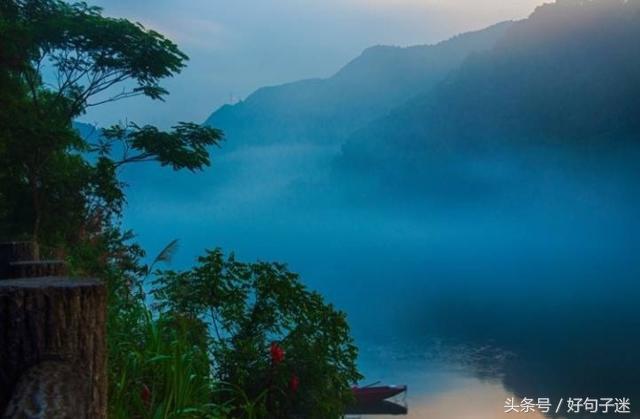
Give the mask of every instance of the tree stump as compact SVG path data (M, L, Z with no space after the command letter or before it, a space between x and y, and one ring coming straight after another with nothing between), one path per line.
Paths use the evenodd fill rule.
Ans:
M66 262L59 260L43 260L39 261L26 261L10 262L9 267L8 278L14 279L53 276L59 277L67 275L67 266Z
M15 242L0 242L0 279L9 278L11 277L10 270L10 264L14 262L23 261L31 261L35 259L34 245L33 242L24 241L20 242L13 241Z
M39 252L38 247L35 243L27 241L21 242L4 242L0 243L0 280L12 278L27 278L51 276L67 276L67 265L65 261L56 259L52 260L39 260L38 257Z
M24 418L59 418L106 419L107 391L106 350L106 287L98 280L48 277L0 280L0 416L13 419Z

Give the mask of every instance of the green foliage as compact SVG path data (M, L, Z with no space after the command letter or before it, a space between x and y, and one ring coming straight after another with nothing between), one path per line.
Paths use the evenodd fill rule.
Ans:
M147 307L143 283L150 268L140 263L144 253L133 241L132 233L121 234L116 228L99 237L101 241L77 247L69 258L75 275L86 275L90 272L99 272L108 285L108 315L109 417L162 419L177 418L226 418L225 407L214 402L214 397L223 387L212 379L205 332L200 325L183 318L156 315ZM157 256L154 263L168 262L170 258L170 249ZM175 248L175 243L167 248Z
M197 267L183 272L166 271L158 272L154 294L162 313L188 318L203 323L209 332L210 349L214 365L214 374L219 380L243 390L245 402L259 400L270 417L286 417L293 412L309 417L327 418L339 416L351 396L350 385L360 378L355 365L357 351L351 339L345 315L324 302L319 294L308 291L300 281L297 274L289 272L285 265L277 263L243 263L236 260L233 254L226 258L220 250L216 249L199 258ZM276 362L268 355L271 343L277 341L286 354L282 362ZM300 390L294 393L289 387L294 375L299 380ZM236 409L244 405L236 400Z
M117 179L117 169L124 164L152 160L175 169L198 170L210 164L208 148L223 139L221 131L191 123L181 122L168 133L151 126L138 127L135 123L120 131L110 129L100 144L90 144L72 129L72 120L92 106L140 95L159 100L168 92L159 84L162 79L180 73L187 58L176 45L158 33L126 20L101 16L101 9L81 3L68 4L57 0L6 0L0 7L0 140L0 162L2 169L0 175L0 234L12 238L27 238L56 247L67 247L82 240L79 233L100 234L121 214L125 199L122 185ZM116 156L112 146L114 142L121 142L126 155Z
M217 145L222 138L222 132L216 129L192 123L181 122L174 126L172 132L163 132L152 126L148 125L141 127L133 123L125 127L117 125L102 131L103 136L96 148L102 155L108 155L112 149L114 143L119 143L124 152L121 160L116 163L118 167L123 164L153 160L157 161L163 166L170 165L174 170L185 169L194 171L210 165L209 153L206 147ZM137 154L131 155L132 150Z
M118 261L119 270L113 271L109 308L110 417L119 418L282 418L300 415L311 418L329 418L341 416L345 404L351 400L350 385L361 377L355 367L356 349L351 340L345 316L323 301L320 295L306 290L296 275L277 263L241 263L231 255L226 259L220 250L207 252L194 269L185 272L159 271L151 289L156 299L155 310L148 309L142 282L153 265L169 261L177 245L174 240L157 256L150 267L142 266L134 255L137 248L113 248L114 254L122 252L130 257ZM122 243L131 237L114 237L114 243ZM282 351L281 358L274 358L274 346ZM117 278L128 271L124 282ZM299 383L292 387L293 376Z
M117 330L112 330L111 338L114 342L110 350L111 356L109 418L135 418L221 418L226 416L226 408L213 402L213 396L222 389L212 380L209 371L210 365L205 345L206 341L197 337L204 336L204 331L198 329L198 325L187 320L163 316L154 320L151 313L143 306L139 306L139 323L126 322Z
M142 25L123 19L103 17L100 8L88 6L84 3L69 4L58 0L11 0L12 20L21 27L20 36L27 40L25 44L29 66L24 68L23 75L31 90L32 98L37 101L37 83L42 65L48 62L54 66L57 96L54 105L64 107L68 117L73 117L83 112L86 107L112 100L139 95L144 95L157 100L168 93L158 82L163 78L171 76L181 71L187 56L179 50L175 44L155 31L145 29ZM133 81L132 87L91 104L89 98L127 80Z
M344 314L325 304L319 295L308 291L284 265L272 263L244 264L217 251L207 253L193 270L184 272L160 272L152 292L158 301L158 310L148 308L144 282L156 264L169 261L177 243L171 242L148 267L141 263L145 253L134 241L133 232L123 232L119 224L125 203L125 185L118 180L118 168L126 164L151 161L173 168L197 171L210 164L209 148L223 140L220 130L182 121L166 133L152 126L125 125L107 128L96 144L87 142L72 127L72 119L94 105L140 95L159 100L167 93L159 84L161 79L179 73L187 57L164 36L126 20L103 17L99 8L53 0L4 0L0 2L0 236L31 239L67 259L75 276L98 276L108 285L109 409L111 418L164 418L285 417L294 412L309 417L328 418L341 416L343 404L350 399L349 385L359 377L355 367L356 353ZM273 348L284 352L276 358L268 355Z

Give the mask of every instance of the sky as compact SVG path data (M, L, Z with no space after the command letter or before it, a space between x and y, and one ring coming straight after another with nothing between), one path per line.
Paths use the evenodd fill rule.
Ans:
M435 43L462 32L482 28L503 20L520 19L529 15L544 0L256 0L90 0L89 4L104 7L104 15L129 18L162 33L177 43L191 57L187 67L181 74L163 83L171 92L164 103L138 98L94 108L80 120L104 126L126 120L142 124L151 123L166 129L179 121L202 122L221 105L244 98L258 88L308 78L330 76L368 47L375 45L391 45L404 46Z

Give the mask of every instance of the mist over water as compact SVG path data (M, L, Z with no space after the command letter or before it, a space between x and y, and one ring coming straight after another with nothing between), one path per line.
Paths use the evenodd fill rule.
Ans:
M347 313L361 351L360 364L368 382L379 380L410 384L410 411L421 412L423 397L453 397L456 391L485 392L496 400L511 393L523 397L630 397L638 393L636 348L640 340L637 307L640 274L639 249L637 149L629 148L600 153L576 153L554 149L531 149L512 154L459 156L444 185L421 178L385 189L366 187L356 178L339 177L332 164L339 148L300 144L246 147L217 151L212 168L201 174L176 173L140 166L123 174L131 189L126 223L138 232L139 240L152 256L173 238L180 238L181 248L172 268L187 268L204 249L219 246L245 260L282 260L308 284ZM498 417L503 404L494 407L487 417ZM438 405L430 399L429 410Z

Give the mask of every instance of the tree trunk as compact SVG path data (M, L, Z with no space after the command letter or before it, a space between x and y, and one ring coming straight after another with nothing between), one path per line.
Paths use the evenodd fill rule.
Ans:
M0 280L0 416L13 419L32 418L59 418L106 419L107 387L106 356L106 288L99 280L47 277Z

